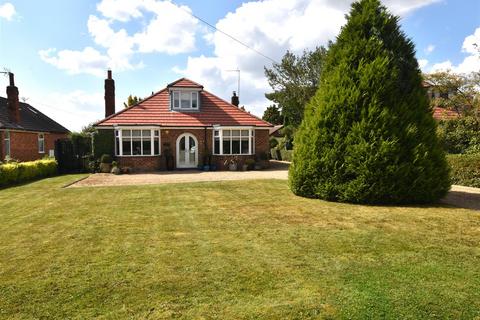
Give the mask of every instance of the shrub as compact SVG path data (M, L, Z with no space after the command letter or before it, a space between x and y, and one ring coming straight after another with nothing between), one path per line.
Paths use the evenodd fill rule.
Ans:
M111 164L112 162L112 156L108 154L103 154L101 157L100 162L106 164Z
M277 147L278 143L279 144L278 140L274 137L271 137L269 141L270 149Z
M96 159L100 158L104 154L108 154L112 156L114 155L115 145L114 129L100 129L94 133L93 138L93 154Z
M323 70L319 89L307 106L303 122L295 136L293 160L289 173L289 185L295 194L303 196L343 202L388 204L433 202L443 197L450 188L448 164L436 134L436 125L429 108L429 104L412 42L405 37L398 24L398 17L391 15L379 0L363 0L353 4L345 25L337 38L337 42L330 47Z
M57 162L53 159L44 159L28 162L11 162L4 164L0 164L0 186L6 186L10 185L24 182L55 175L57 172Z
M438 132L439 138L445 151L452 154L467 153L480 153L480 120L474 117L470 116L468 117L464 117L457 119L439 121Z
M480 188L480 154L472 154L468 155L451 155L447 156L448 162L451 168L452 183L458 185L474 187Z
M292 160L293 150L280 150L281 156L281 160L286 161L287 161L291 162Z

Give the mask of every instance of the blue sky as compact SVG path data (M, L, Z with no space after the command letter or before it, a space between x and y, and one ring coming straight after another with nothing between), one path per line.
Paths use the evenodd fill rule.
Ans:
M241 103L254 114L261 115L269 102L263 97L269 86L263 75L263 65L269 66L271 62L210 28L190 15L196 15L278 61L288 49L296 52L326 44L329 39L334 39L343 23L351 1L317 0L216 1L104 0L87 1L61 0L30 1L26 0L0 1L0 67L14 72L21 97L72 130L79 130L82 126L101 118L103 113L103 80L107 68L111 67L116 81L117 112L122 108L121 104L130 93L144 97L180 77L186 76L205 85L206 89L228 100L237 85L236 73L227 70L240 68L241 72ZM460 72L480 71L480 57L472 50L474 41L480 43L480 0L384 0L385 5L400 16L403 30L416 43L417 57L424 70L450 69ZM0 86L5 88L8 78L0 76Z

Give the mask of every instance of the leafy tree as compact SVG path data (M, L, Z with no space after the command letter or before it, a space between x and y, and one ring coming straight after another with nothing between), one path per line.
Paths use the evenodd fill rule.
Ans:
M453 110L462 115L472 115L479 118L480 112L480 72L473 72L469 74L458 74L450 71L444 72L437 72L424 75L424 78L429 85L431 85L431 89L438 92L439 96L430 100L431 107L441 107Z
M436 124L430 112L428 98L422 84L422 79L413 44L399 28L398 17L391 15L379 0L362 0L352 4L346 25L342 27L336 43L329 48L319 88L307 107L304 120L295 136L293 159L289 174L289 183L293 193L304 196L342 202L396 204L401 203L423 203L435 201L443 197L450 188L449 171L445 156L436 135Z
M305 106L315 93L318 87L322 66L327 50L325 47L318 47L312 51L304 51L302 55L297 56L291 52L287 52L282 59L281 63L272 65L272 68L265 68L265 74L271 87L274 91L265 95L268 99L278 104L284 119L284 124L297 127L302 121Z
M280 112L280 110L277 105L272 105L268 107L267 108L264 112L262 119L274 125L279 125L283 123L283 118Z
M124 102L124 107L127 108L136 104L142 101L142 99L136 96L129 95L127 99L127 102Z

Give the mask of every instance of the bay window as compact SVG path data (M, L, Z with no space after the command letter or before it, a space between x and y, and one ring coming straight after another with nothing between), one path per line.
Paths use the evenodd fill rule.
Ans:
M232 129L214 129L214 154L219 155L245 155L254 154L254 129L230 128Z
M119 156L143 156L160 155L160 133L158 129L117 129L115 132L115 153Z
M198 92L196 91L172 91L171 94L171 106L173 110L198 110Z

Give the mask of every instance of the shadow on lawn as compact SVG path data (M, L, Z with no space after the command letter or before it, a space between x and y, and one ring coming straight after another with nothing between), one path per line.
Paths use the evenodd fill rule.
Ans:
M471 193L463 191L450 191L445 198L440 201L440 203L454 206L467 209L480 210L480 193Z

